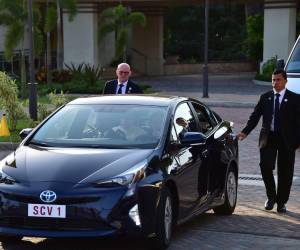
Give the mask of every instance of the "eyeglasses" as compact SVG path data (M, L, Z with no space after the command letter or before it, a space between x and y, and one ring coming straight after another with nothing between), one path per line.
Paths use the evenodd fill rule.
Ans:
M123 71L119 71L120 74L126 74L126 75L130 73L131 72Z

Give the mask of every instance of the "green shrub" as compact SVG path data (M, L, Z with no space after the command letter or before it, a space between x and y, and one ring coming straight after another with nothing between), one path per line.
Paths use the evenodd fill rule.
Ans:
M69 82L63 84L55 83L54 83L50 85L39 85L38 88L38 92L39 96L44 96L54 91L60 92L62 91L69 94L71 93L84 94L101 94L104 87L104 80L100 80L96 81L95 85L91 85L82 79L74 79Z
M51 104L54 105L55 108L57 108L67 103L68 101L68 100L64 94L62 90L59 95L55 93L57 92L56 91L49 93L49 99Z
M258 73L255 78L255 79L263 81L272 81L272 74L276 67L277 61L277 56L276 56L274 57L273 57L263 64L261 73Z
M38 103L38 120L41 121L45 119L52 111L48 109L48 105L44 103Z
M52 72L52 81L55 82L64 83L70 81L72 78L73 77L72 72L71 72L68 70L57 70Z
M25 118L26 116L21 104L18 99L18 90L16 82L3 72L0 72L0 106L6 113L7 114L10 127L13 132L16 128L17 122L18 119Z
M263 27L264 17L260 14L258 14L253 16L249 16L247 19L247 37L244 42L246 52L249 59L258 60L262 60L263 54Z
M88 85L96 85L97 83L101 78L103 71L103 67L91 66L88 64L82 63L77 66L72 63L71 65L65 65L72 75L72 81L82 81L86 83Z

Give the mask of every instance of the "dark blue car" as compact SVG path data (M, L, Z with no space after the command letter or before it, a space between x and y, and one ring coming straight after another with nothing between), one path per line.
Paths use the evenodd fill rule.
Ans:
M137 96L109 96L82 98L72 101L55 112L34 129L25 129L20 134L24 139L16 150L0 162L0 241L18 240L25 236L48 237L98 237L123 234L144 237L157 248L163 249L169 245L173 227L194 216L211 209L218 214L232 214L236 206L238 171L238 145L232 131L231 123L223 120L219 116L197 100L181 97Z

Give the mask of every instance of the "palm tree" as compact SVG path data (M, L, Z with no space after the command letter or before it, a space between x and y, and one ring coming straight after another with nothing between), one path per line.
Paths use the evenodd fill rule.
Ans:
M26 70L25 61L24 42L27 26L27 18L28 14L27 7L27 0L0 0L0 25L6 26L7 30L6 31L4 42L4 50L6 59L9 60L12 58L14 51L19 44L21 45L21 94L23 99L25 97L26 81ZM40 21L40 14L38 8L34 5L33 12L33 22L34 44L35 45L34 50L35 54L39 54L42 49L42 35L38 25Z
M123 54L123 61L126 62L126 52L128 41L129 33L129 29L132 24L138 24L145 27L146 21L146 16L141 12L132 12L127 8L126 8L121 4L113 8L106 9L101 13L99 21L99 25L98 38L100 42L108 33L115 32L115 59L119 59Z
M56 0L54 4L49 4L47 0L47 9L45 27L45 32L49 33L47 36L48 37L47 41L48 45L50 42L50 38L49 32L53 31L56 26L57 32L57 69L60 70L63 68L64 54L63 50L62 31L62 27L61 29L62 24L61 20L62 16L62 9L67 9L69 13L69 21L73 21L73 20L77 13L77 0ZM50 46L47 46L47 55L49 59L50 55ZM50 59L47 64L50 63L51 65Z

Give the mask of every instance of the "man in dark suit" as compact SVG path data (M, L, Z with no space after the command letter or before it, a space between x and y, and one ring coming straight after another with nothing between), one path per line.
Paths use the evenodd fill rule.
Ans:
M238 139L242 140L256 127L262 115L262 126L259 137L260 159L260 166L263 179L266 189L267 199L265 206L265 210L272 210L276 202L277 204L277 210L280 214L286 212L286 204L289 198L293 177L295 158L295 150L300 147L300 99L298 95L286 89L287 77L286 72L282 69L276 69L272 75L272 82L273 90L263 94L260 98L244 129L237 135ZM277 164L278 178L277 193L273 173L275 168L276 156L277 158Z
M131 72L130 67L127 63L122 63L120 64L119 64L116 71L117 79L106 82L103 92L103 94L142 94L143 92L138 85L137 85L132 81L128 78L131 76Z

